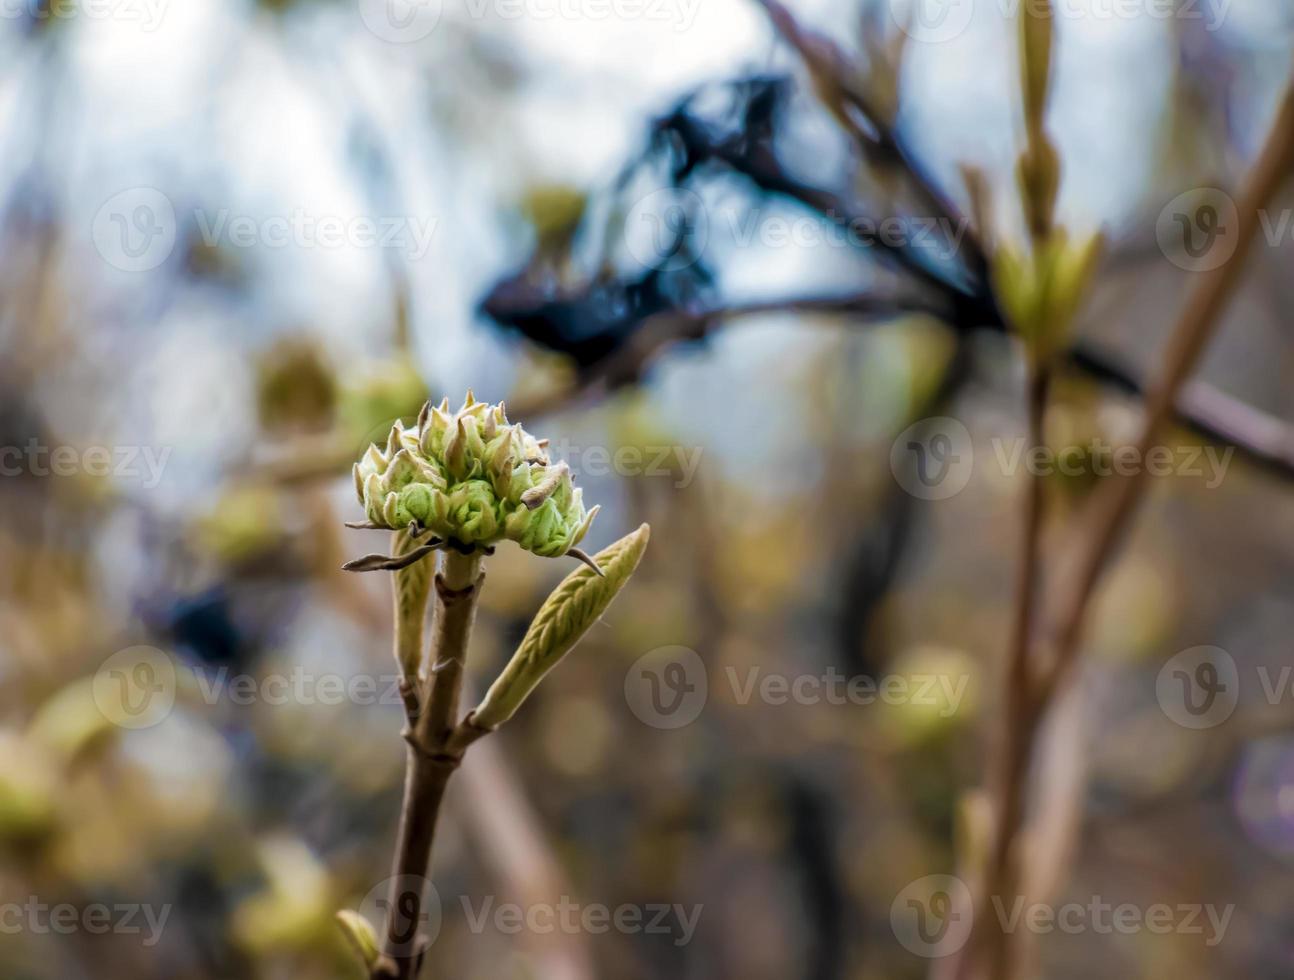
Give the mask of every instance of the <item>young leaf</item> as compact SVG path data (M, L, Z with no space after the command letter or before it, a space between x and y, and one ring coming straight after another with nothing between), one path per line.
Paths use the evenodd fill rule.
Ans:
M569 652L603 613L634 572L648 543L651 529L645 524L594 556L594 560L602 572L602 578L586 567L581 567L564 579L542 606L514 655L472 716L472 724L479 729L492 730L510 718L547 673Z
M430 545L420 540L408 529L395 532L392 537L392 554L400 558L424 554L424 558L396 571L393 584L395 619L395 652L404 678L415 682L419 675L423 654L423 630L434 568L434 559L425 558Z
M336 920L343 933L359 957L363 962L366 970L371 971L378 959L379 953L377 938L374 928L366 919L354 912L347 910L336 912Z

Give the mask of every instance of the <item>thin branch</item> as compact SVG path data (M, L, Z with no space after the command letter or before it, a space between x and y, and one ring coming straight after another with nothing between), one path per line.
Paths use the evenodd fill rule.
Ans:
M996 757L1000 768L995 777L997 801L994 842L987 872L984 900L989 903L996 897L1006 901L1018 893L1021 875L1020 832L1024 824L1030 759L1042 714L1034 696L1034 667L1032 658L1034 622L1042 576L1041 545L1044 517L1044 477L1037 472L1030 474L1027 481L1014 618L1009 649L1002 751ZM987 907L976 920L984 924L981 933L987 946L985 961L989 967L989 976L1008 980L1016 975L1018 938L998 922L991 925ZM1045 444L1044 421L1050 385L1049 368L1031 365L1027 393L1028 453Z
M849 61L837 46L826 38L803 29L788 9L776 0L755 0L767 13L777 33L795 49L814 80L819 97L868 158L874 161L898 165L935 217L967 230L957 244L958 254L972 273L982 281L986 277L987 260L983 249L957 208L919 164L915 156L907 148L900 134L891 127L866 94L850 81Z
M1294 166L1294 82L1284 93L1269 137L1238 201L1239 223L1236 253L1223 265L1201 275L1170 338L1159 375L1148 389L1142 429L1136 444L1143 459L1155 445L1173 412L1186 381L1218 326L1224 308L1239 283L1259 229L1261 212L1278 193ZM1058 581L1050 630L1052 660L1040 695L1048 699L1075 659L1089 602L1117 541L1146 490L1144 467L1132 475L1115 477L1096 494L1087 517L1076 530L1072 552L1076 557L1067 574ZM1227 423L1233 425L1242 420L1228 417Z

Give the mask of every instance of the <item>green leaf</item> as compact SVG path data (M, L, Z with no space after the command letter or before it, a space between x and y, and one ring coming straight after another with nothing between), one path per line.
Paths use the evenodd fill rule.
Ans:
M648 543L651 528L644 523L640 528L609 546L592 558L604 574L600 577L587 567L581 567L564 579L541 607L514 655L472 716L472 723L480 729L492 730L510 719L543 678L577 643L605 611L636 569Z
M365 918L354 912L347 910L336 912L336 920L343 933L365 966L366 971L371 971L379 957L379 951L376 933L373 927Z

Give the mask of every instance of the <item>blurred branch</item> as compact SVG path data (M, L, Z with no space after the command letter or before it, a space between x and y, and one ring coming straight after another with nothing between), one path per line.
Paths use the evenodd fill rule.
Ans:
M531 418L559 411L582 399L604 395L617 386L639 380L654 361L676 343L699 340L730 323L754 316L775 314L856 316L860 323L879 323L909 314L926 314L946 321L947 308L935 301L912 298L882 298L866 292L850 296L773 300L694 311L676 311L652 317L625 347L585 370L573 386L512 404L513 411L519 418ZM1294 479L1294 425L1252 406L1203 381L1193 381L1182 386L1174 404L1173 419L1208 440L1233 448L1251 461L1280 476ZM1097 383L1129 396L1143 397L1147 386L1135 370L1098 342L1079 340L1064 354L1066 366ZM281 478L301 479L302 471L285 458L275 465ZM985 325L988 332L1002 332L999 326Z
M789 10L776 0L755 0L767 13L776 31L798 53L810 74L819 98L860 148L868 162L877 167L896 167L917 191L921 199L934 212L929 216L943 219L960 228L966 228L966 233L957 244L958 254L973 275L981 282L987 279L987 263L984 251L964 217L921 166L915 155L909 152L900 134L891 127L869 97L850 81L849 60L830 40L802 29Z
M1152 449L1173 413L1186 381L1216 330L1225 306L1239 283L1259 229L1260 211L1274 198L1294 167L1294 82L1283 95L1268 139L1240 197L1237 249L1229 261L1200 277L1170 338L1160 372L1148 388L1143 426L1137 445L1142 459ZM1089 602L1101 574L1145 490L1145 472L1119 477L1102 488L1090 507L1090 515L1074 534L1073 563L1058 585L1052 621L1053 664L1036 696L1045 704L1068 671L1076 655ZM1225 424L1253 421L1238 418L1233 408ZM1254 433L1270 438L1270 432Z
M462 770L464 828L476 841L481 857L514 898L526 907L553 903L555 897L574 895L572 885L540 829L544 823L525 795L524 789L498 744L485 739L474 752L474 763ZM530 947L540 975L548 980L593 980L595 973L584 933L559 929L547 934L526 931L519 939Z

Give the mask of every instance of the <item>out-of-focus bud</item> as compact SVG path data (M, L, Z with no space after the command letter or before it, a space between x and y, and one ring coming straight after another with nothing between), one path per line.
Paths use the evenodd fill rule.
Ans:
M72 765L120 733L121 729L110 721L99 708L94 699L93 678L83 678L66 686L45 701L31 720L27 733L32 741L55 752L67 764Z
M0 842L27 842L41 839L54 830L56 816L55 793L56 762L42 747L12 732L0 731Z
M337 383L334 370L321 346L311 337L291 337L280 340L258 358L256 366L257 406L261 424L266 431L274 434L318 431L325 430L332 424L338 398Z
M365 368L343 388L338 408L339 417L346 430L357 440L365 433L371 433L375 427L390 419L412 417L427 397L426 386L417 368L409 358L402 357L396 360L374 364Z
M1044 127L1046 106L1049 97L1053 43L1053 12L1050 0L1031 0L1024 4L1020 16L1021 82L1027 145L1018 162L1017 175L1026 222L1034 239L1047 238L1052 227L1061 171L1059 156Z
M994 286L1008 319L1023 340L1031 356L1039 363L1048 361L1068 340L1074 320L1103 248L1104 236L1099 234L1073 242L1063 230L1055 230L1045 239L1036 243L1032 252L1025 254L1004 245L998 249L993 258Z
M1017 166L1017 179L1026 222L1032 236L1039 238L1047 237L1052 227L1060 183L1061 171L1059 156L1047 135L1040 130L1022 153Z
M257 849L257 855L266 878L265 886L242 901L234 911L232 929L234 937L243 948L260 955L287 950L299 950L316 946L330 931L332 886L325 868L300 840L284 837L276 837L265 841Z

